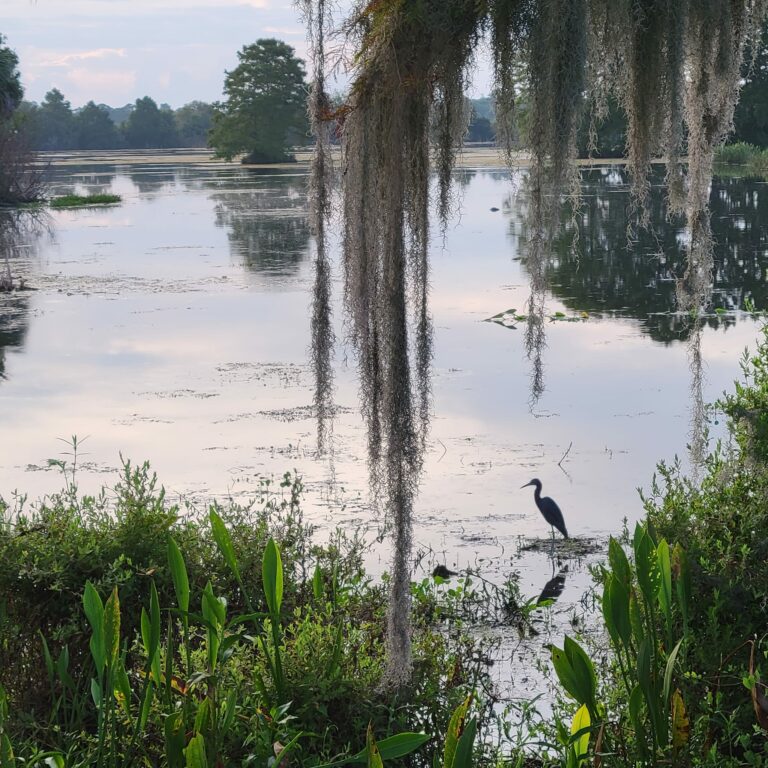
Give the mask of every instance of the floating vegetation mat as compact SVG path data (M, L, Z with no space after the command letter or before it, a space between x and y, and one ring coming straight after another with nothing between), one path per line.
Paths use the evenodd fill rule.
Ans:
M529 315L518 313L516 309L512 308L485 319L484 322L494 323L512 329L516 329L518 323L526 323L529 319ZM552 322L582 322L588 320L590 316L589 312L584 311L574 314L568 314L558 311L545 317Z
M559 559L577 559L607 551L607 541L599 538L581 537L572 537L568 539L555 538L554 543L551 537L541 538L521 539L520 552L535 552L548 553L552 550Z
M49 203L50 207L57 209L68 208L88 207L93 206L112 205L120 203L122 200L121 196L113 194L95 194L86 196L74 195L67 195L58 197L51 199Z

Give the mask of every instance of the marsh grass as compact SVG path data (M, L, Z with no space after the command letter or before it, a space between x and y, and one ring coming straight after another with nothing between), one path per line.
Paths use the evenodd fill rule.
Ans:
M768 150L743 142L722 146L715 155L716 168L718 172L727 175L734 166L746 174L764 178L768 175Z
M106 205L112 205L120 203L122 199L120 195L112 194L95 194L82 196L73 194L52 198L49 203L50 207L55 209L72 208Z

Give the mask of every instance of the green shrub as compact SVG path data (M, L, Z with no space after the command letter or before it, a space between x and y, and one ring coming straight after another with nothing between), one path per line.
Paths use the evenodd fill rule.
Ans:
M768 150L764 149L763 150L757 151L749 163L749 168L751 172L758 176L765 177L768 173Z
M660 534L679 541L688 553L692 579L690 629L694 641L687 646L686 661L696 676L695 695L690 698L692 721L705 721L709 745L719 744L719 758L732 753L743 755L759 746L762 751L766 735L754 736L755 715L749 689L741 682L749 677L750 642L764 638L768 603L768 466L768 329L765 325L755 354L746 356L743 363L744 380L735 384L735 392L724 396L718 407L727 417L729 439L726 445L718 444L708 458L699 485L683 475L679 464L661 465L650 495L644 500L649 522Z
M750 144L743 142L736 142L738 143L724 145L717 150L716 155L716 162L725 164L746 165L751 161L754 156L760 152L758 148Z
M79 498L71 467L64 466L68 488L28 511L22 501L3 506L0 521L0 687L7 714L0 713L0 736L7 734L19 758L34 764L41 748L63 756L67 765L183 764L194 753L205 753L209 764L267 764L275 758L275 744L290 745L291 759L310 766L361 749L370 726L383 751L392 743L383 736L411 731L445 733L451 713L485 674L484 653L469 632L445 631L435 582L432 592L421 585L420 610L414 621L414 671L411 684L394 696L379 687L384 668L385 584L374 585L361 568L363 543L336 532L322 548L312 542L312 528L301 521L301 479L287 474L277 488L264 482L261 497L251 505L213 506L205 518L170 504L149 467L125 464L120 482L109 497ZM440 746L432 739L409 764L431 766ZM457 605L446 608L453 616L462 609Z
M740 142L720 147L716 152L715 162L721 166L720 171L727 174L728 170L722 166L738 166L743 167L745 172L749 175L765 178L768 174L768 150L746 143Z
M134 466L127 461L112 496L78 498L75 484L64 492L45 499L33 511L0 503L0 681L12 697L28 695L33 702L43 682L40 666L33 661L39 650L39 635L46 637L54 653L67 644L74 662L84 653L86 623L80 607L80 595L87 580L105 595L118 585L128 634L137 631L140 611L147 598L150 579L155 581L162 604L169 604L174 594L167 562L168 539L172 535L185 553L192 590L200 593L210 579L216 592L227 594L234 611L246 610L240 586L231 574L213 540L208 518L170 504L148 465ZM289 607L305 599L309 590L306 575L317 564L346 582L361 574L362 543L336 534L327 548L316 547L312 542L313 528L303 522L299 501L302 489L300 478L286 474L277 489L265 482L259 500L247 506L232 504L218 510L229 529L243 579L255 595L261 594L261 555L270 535L282 542L287 579L285 601Z

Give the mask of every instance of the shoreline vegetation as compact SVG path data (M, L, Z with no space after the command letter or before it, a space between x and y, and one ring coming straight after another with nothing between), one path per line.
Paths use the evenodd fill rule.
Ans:
M364 570L365 542L339 529L321 546L301 514L302 479L287 473L278 485L264 480L260 495L248 505L213 504L206 513L171 504L148 465L125 464L118 485L94 497L81 497L77 485L77 440L69 462L53 461L63 474L64 491L32 505L20 495L0 504L0 754L4 765L93 766L325 766L349 764L458 768L473 766L551 767L665 765L705 767L765 766L768 717L761 667L768 648L764 635L768 545L768 324L763 324L756 352L743 357L743 378L712 408L712 419L726 419L729 439L712 447L697 484L683 475L679 464L660 465L644 501L645 519L610 542L606 562L593 569L594 624L541 652L540 666L551 670L551 708L534 701L499 701L489 669L494 654L487 627L515 628L522 644L531 640L531 614L548 608L523 599L513 576L497 587L469 571L449 579L436 574L409 585L414 612L412 682L395 693L384 686L387 576L376 582Z
M46 167L65 167L75 165L137 165L149 162L165 165L202 163L207 167L228 167L304 171L309 168L314 149L306 147L296 147L291 150L294 160L289 162L267 163L243 163L240 159L226 160L216 156L213 149L181 147L177 148L142 150L97 150L41 151L36 154L38 165ZM768 171L768 150L741 142L722 146L715 154L715 171L731 166L750 167L759 176ZM500 147L465 145L457 157L456 168L488 168L506 170L510 167L506 154ZM576 160L576 165L581 168L617 166L626 168L628 161L624 157L608 158L589 157ZM512 167L523 169L530 167L533 158L526 151L512 153ZM341 158L341 150L335 146L330 153L331 159L338 164ZM655 158L650 162L654 165L664 165L664 158Z
M271 163L244 163L237 159L227 160L217 157L212 149L178 148L174 149L139 150L88 150L57 152L36 152L31 167L38 178L44 169L77 165L137 165L149 162L160 165L201 164L207 167L232 167L298 173L309 172L313 152L312 148L294 148L292 152L294 159L289 162ZM723 146L715 155L715 171L727 175L739 172L760 177L768 176L768 151L743 143ZM46 204L55 209L115 204L121 202L121 196L109 194L81 195L66 195L46 201L41 190L35 203L21 200L15 205L0 206L0 210L34 208ZM456 168L481 168L506 170L510 168L509 157L502 149L490 146L465 146L457 157ZM576 161L576 165L581 168L618 166L626 168L628 160L621 158L583 158ZM530 155L523 151L512 154L512 167L516 169L529 169L532 162ZM331 160L338 164L341 159L340 149L334 148L330 154ZM663 159L654 159L651 164L664 164Z
M80 195L71 194L53 198L49 200L48 205L52 208L56 209L75 208L97 206L112 205L120 203L122 199L120 195L112 194L100 194Z
M203 163L209 166L297 170L308 168L313 156L313 148L297 147L291 150L294 160L289 162L269 163L243 163L237 158L230 161L216 157L213 149L182 148L147 150L81 150L58 152L38 152L38 162L55 167L108 164L134 165L149 162L161 164ZM501 148L489 146L465 146L457 157L456 168L485 167L507 170L509 166L506 153ZM624 158L585 158L575 161L579 167L602 166L626 166L628 161ZM523 151L512 153L514 167L527 168L531 163L531 156ZM341 158L341 149L331 148L330 158L337 163ZM655 164L663 164L662 158L651 161Z
M118 162L122 165L133 165L149 162L164 165L201 163L209 167L235 167L278 171L309 172L313 152L312 148L296 148L292 150L294 160L277 163L246 163L237 159L227 160L217 157L213 149L177 148L149 150L88 150L57 152L39 152L35 154L34 168L64 167L74 165L110 165ZM768 150L743 142L721 146L715 154L715 172L731 176L734 172L763 178L768 176ZM501 148L491 146L465 146L457 156L456 169L470 168L506 169L510 168L509 157ZM121 196L110 194L66 195L48 200L47 204L52 208L57 209L116 204L121 202ZM626 168L628 161L624 158L580 158L575 164L581 168L618 166ZM528 153L522 151L512 154L512 167L518 169L530 169L532 161ZM42 198L37 202L19 202L18 209L45 205L46 201ZM335 148L331 150L331 160L338 162L341 158L340 150ZM651 161L652 165L664 164L664 159L658 158Z
M743 142L739 142L720 147L715 154L715 172L720 171L724 167L729 170L733 168L743 169L749 175L765 178L768 174L768 148L763 148Z
M162 165L189 164L201 163L208 167L227 167L282 170L305 172L309 167L313 153L313 148L299 147L291 149L294 160L275 163L244 163L238 158L227 160L216 156L213 149L179 147L175 148L142 150L96 150L42 151L35 153L34 168L65 167L76 165L137 165L149 162ZM715 170L720 171L732 167L743 167L759 175L768 174L768 151L742 142L721 147L715 154ZM457 156L456 168L484 168L506 170L510 167L507 154L499 147L466 145ZM627 158L593 158L576 159L576 165L581 168L618 166L627 167ZM522 169L530 168L532 161L531 155L524 151L512 153L512 167ZM331 148L330 158L337 164L341 159L341 149ZM654 165L664 165L664 158L655 158L650 162Z

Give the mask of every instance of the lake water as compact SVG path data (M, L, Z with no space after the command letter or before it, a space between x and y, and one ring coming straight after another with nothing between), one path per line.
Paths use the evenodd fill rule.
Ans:
M306 215L306 177L301 167L267 172L201 162L173 165L150 163L70 165L54 168L54 193L109 191L123 195L118 207L54 212L43 228L20 237L10 255L12 272L36 290L0 295L0 491L7 498L16 488L34 498L62 487L61 475L46 464L69 450L60 439L77 435L82 441L78 479L83 492L114 483L121 457L150 462L170 494L203 505L212 497L248 498L263 478L296 469L306 482L305 516L326 531L336 525L375 536L381 524L368 498L364 423L360 417L355 361L344 339L340 269L335 268L336 402L332 460L316 452L309 362L312 246ZM563 509L572 536L602 539L643 514L637 487L648 488L658 459L686 458L691 416L690 321L674 312L674 276L682 274L684 234L680 227L660 225L658 239L641 240L633 253L626 252L626 187L620 171L604 167L584 174L584 222L576 254L563 237L555 244L548 272L547 314L578 319L548 321L543 359L545 391L535 403L530 400L531 364L524 349L524 324L483 322L508 309L524 310L530 288L518 240L522 207L512 192L520 180L501 170L463 168L457 172L462 204L444 239L436 232L431 251L431 307L434 323L433 414L415 527L416 547L452 568L477 563L498 576L519 569L524 593L536 596L553 567L545 553L519 552L521 537L543 537L550 533L523 484L537 476ZM743 348L755 345L756 323L740 311L746 297L767 306L766 190L763 182L718 178L712 196L714 230L718 241L714 304L726 311L707 318L701 335L705 400L715 400L738 376ZM586 561L573 563L559 609L562 626L584 591ZM379 548L370 568L386 568L386 548Z

